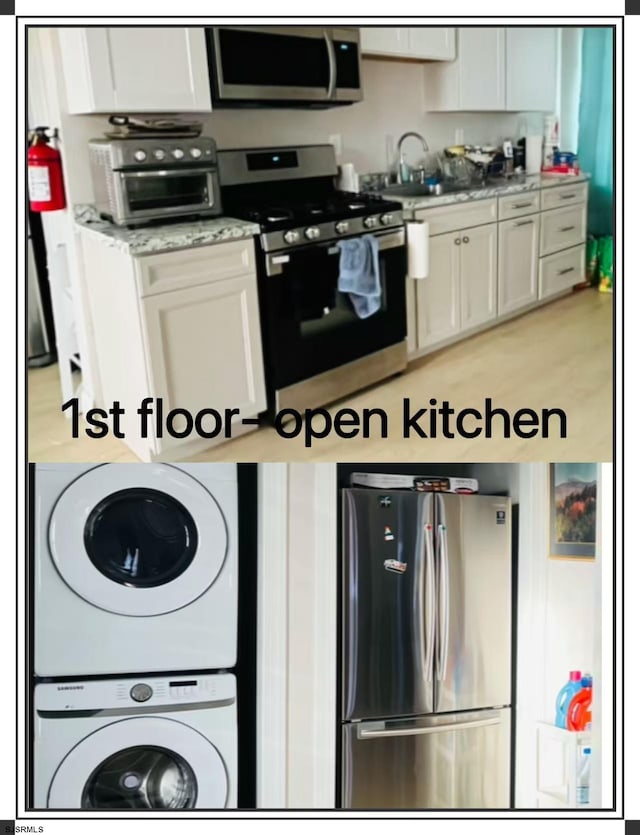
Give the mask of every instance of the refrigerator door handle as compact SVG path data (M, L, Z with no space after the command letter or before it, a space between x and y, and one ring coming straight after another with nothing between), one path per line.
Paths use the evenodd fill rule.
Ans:
M426 680L431 682L434 663L436 628L435 619L436 602L435 579L435 558L433 546L432 529L432 525L426 524L424 530L426 561L427 602L428 610L426 620L427 631L425 665L427 672Z
M448 657L450 602L449 564L446 525L440 521L438 525L438 548L440 556L439 618L440 636L439 647L440 651L437 663L437 681L443 681L445 677Z
M444 724L425 727L401 728L386 727L385 723L377 723L365 727L358 727L357 735L359 739L366 739L407 736L424 735L442 733L498 725L501 723L501 718L493 718L456 723Z

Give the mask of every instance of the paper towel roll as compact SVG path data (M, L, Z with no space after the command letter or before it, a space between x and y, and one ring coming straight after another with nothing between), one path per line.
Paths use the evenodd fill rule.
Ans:
M429 274L429 226L428 222L422 221L408 221L406 225L407 237L408 263L408 277L414 279L418 280L427 278Z
M526 136L526 173L530 175L539 174L542 166L542 151L543 137L539 135L533 136Z
M339 188L343 191L357 193L359 190L359 177L356 171L353 163L345 163L340 166Z

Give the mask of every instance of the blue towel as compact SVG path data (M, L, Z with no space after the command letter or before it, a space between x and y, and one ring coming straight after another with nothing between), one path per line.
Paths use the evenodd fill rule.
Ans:
M338 241L340 256L338 290L343 293L348 293L357 316L362 319L367 318L376 313L381 308L381 289L378 258L379 246L377 238L372 235L365 235L361 237Z

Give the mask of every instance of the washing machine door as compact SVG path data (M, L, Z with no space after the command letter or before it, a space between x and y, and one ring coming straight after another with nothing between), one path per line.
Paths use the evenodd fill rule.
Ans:
M55 505L49 524L50 553L60 575L70 588L91 604L115 614L143 617L163 614L185 607L206 592L219 575L227 555L228 537L225 519L215 499L203 485L186 472L168 465L110 464L91 469L69 485Z
M225 808L228 799L229 783L224 761L215 745L190 726L169 718L139 717L126 719L106 725L83 739L67 753L55 773L49 789L47 803L48 808L85 809L166 809Z

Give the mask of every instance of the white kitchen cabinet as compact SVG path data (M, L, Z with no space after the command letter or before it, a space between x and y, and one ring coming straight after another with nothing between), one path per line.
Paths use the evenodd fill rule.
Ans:
M430 238L429 273L428 278L416 281L416 309L418 348L423 349L452 338L460 331L459 299L460 295L460 245L455 242L460 240L461 232L455 232Z
M428 65L425 69L425 98L427 111L497 111L505 109L505 27L490 27L472 28L462 27L457 29L457 59L450 63Z
M462 331L477 327L497 317L497 241L498 237L496 223L462 231L460 237L461 241L460 248L460 326Z
M184 408L195 414L202 409L212 408L220 412L227 408L237 408L240 414L235 419L254 416L266 409L259 317L254 275L245 275L148 297L142 300L142 318L149 369L151 395L163 399L165 412L175 408ZM162 439L161 449L179 445L183 441L168 436Z
M394 57L404 57L413 59L450 61L455 58L455 31L453 27L362 27L360 31L361 41L361 50L364 55L374 55Z
M555 27L506 27L506 96L505 109L511 111L540 111L553 113L556 109L556 94L559 30Z
M122 113L212 111L204 29L192 27L59 27L58 32L60 53L67 95L68 113Z
M498 312L500 316L516 311L538 300L538 262L539 214L523 218L499 222L498 245Z
M425 69L425 103L427 111L554 111L556 107L557 59L558 27L460 27L457 31L456 60L450 63L428 65Z

